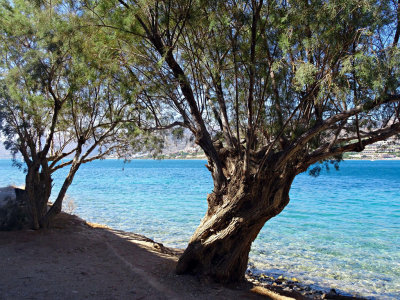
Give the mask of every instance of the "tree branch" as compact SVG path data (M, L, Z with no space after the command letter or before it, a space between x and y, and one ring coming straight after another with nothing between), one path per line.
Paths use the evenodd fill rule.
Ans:
M372 132L365 136L362 142L363 147L360 147L360 144L358 140L356 142L341 146L335 147L329 147L329 143L325 144L310 154L306 156L306 157L301 165L301 169L304 171L311 165L317 162L339 154L346 152L360 152L364 150L365 146L380 141L387 139L395 135L400 133L400 122L397 123L382 129L376 130ZM357 136L354 136L354 139L357 139Z
M327 119L321 123L314 126L304 133L297 139L292 143L290 147L283 152L280 159L277 161L276 166L278 169L289 160L294 154L302 149L312 138L316 136L321 132L327 129L334 124L340 121L344 120L361 112L365 111L369 111L381 105L394 102L400 101L400 95L387 95L387 96L376 100L372 100L348 110L344 111L333 116Z

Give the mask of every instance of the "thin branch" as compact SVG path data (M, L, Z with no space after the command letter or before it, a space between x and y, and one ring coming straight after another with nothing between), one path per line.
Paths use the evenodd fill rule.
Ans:
M327 129L336 123L340 121L344 120L361 112L365 111L369 111L381 105L389 103L396 102L400 101L400 95L388 95L375 100L371 100L363 104L357 106L351 109L344 111L329 118L319 124L317 124L304 133L297 139L293 142L291 146L283 152L281 158L276 162L276 167L279 168L292 157L293 154L300 150L313 138L323 131Z
M185 123L176 121L170 124L162 126L162 125L154 127L145 128L141 128L146 131L150 131L165 130L170 129L174 127L180 126L181 127L186 127Z
M342 153L347 152L359 152L363 150L365 146L380 141L387 139L395 135L400 133L400 123L396 123L388 127L378 130L369 133L367 137L362 140L363 147L360 147L359 141L342 146L334 147L330 148L328 143L324 145L307 156L303 161L301 165L301 170L303 171L313 164L317 162ZM352 138L356 139L357 137Z

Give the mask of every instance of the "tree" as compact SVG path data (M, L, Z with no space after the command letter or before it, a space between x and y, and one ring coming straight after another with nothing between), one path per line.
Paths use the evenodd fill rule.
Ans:
M140 133L134 125L137 115L137 108L134 104L135 100L135 87L126 90L120 83L125 75L106 63L108 59L112 59L113 53L103 53L100 66L98 58L100 51L96 45L95 32L86 30L77 32L72 29L81 22L77 9L64 2L36 5L26 1L1 2L0 13L1 62L0 91L0 129L6 137L5 145L14 155L21 153L27 169L25 189L32 221L32 228L47 227L52 218L61 211L63 199L77 171L82 164L114 154L125 157L138 146L142 147L148 140L138 141ZM53 204L48 210L48 201L52 191L52 174L63 167L69 167L69 171ZM148 148L156 146L148 142Z
M177 272L203 274L222 282L238 281L244 278L251 244L267 221L281 212L289 202L289 191L295 176L319 162L331 162L337 165L343 152L362 151L366 145L397 135L400 131L399 108L400 94L399 78L400 54L398 44L400 31L398 2L369 0L357 1L338 0L244 1L138 1L119 0L87 3L87 17L92 19L93 26L101 26L105 32L113 32L120 42L119 50L123 55L119 63L130 72L133 83L146 81L146 90L140 94L141 101L149 108L154 127L162 129L181 126L190 130L196 142L205 152L214 182L214 190L208 196L208 209L177 265ZM318 166L311 169L314 174L318 173Z

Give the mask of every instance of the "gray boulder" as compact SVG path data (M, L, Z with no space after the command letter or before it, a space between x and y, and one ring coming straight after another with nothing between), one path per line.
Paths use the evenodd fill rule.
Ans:
M25 227L30 223L29 218L29 212L27 203L25 195L25 190L10 186L8 187L0 188L0 230L8 230L21 229Z

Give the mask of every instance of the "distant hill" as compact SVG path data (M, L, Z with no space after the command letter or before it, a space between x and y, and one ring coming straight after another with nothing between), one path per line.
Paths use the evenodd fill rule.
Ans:
M185 130L182 137L179 139L174 138L172 135L165 135L165 146L160 157L167 158L197 158L195 157L203 158L204 154L200 147L195 144L191 137L191 133ZM0 137L0 159L11 159L12 157L9 151L6 150L3 144L3 141ZM140 158L144 158L151 157L151 155L147 153L139 153L134 157ZM97 152L95 150L93 154L94 156Z
M195 144L194 140L191 134L188 130L184 130L183 134L179 139L175 138L172 134L167 134L164 138L164 147L161 154L157 156L158 158L171 159L206 159L205 155L203 151L199 146ZM152 158L152 155L148 153L139 153L133 158Z

